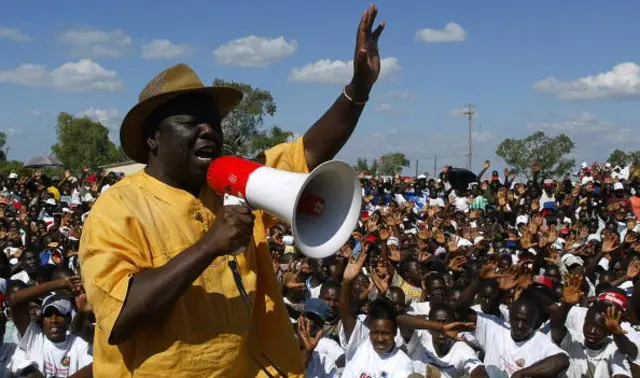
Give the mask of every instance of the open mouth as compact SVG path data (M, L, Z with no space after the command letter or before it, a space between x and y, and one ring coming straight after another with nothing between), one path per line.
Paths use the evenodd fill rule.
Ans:
M212 161L216 156L214 149L209 147L205 147L205 148L198 149L195 153L196 158L201 161L206 162L208 163Z

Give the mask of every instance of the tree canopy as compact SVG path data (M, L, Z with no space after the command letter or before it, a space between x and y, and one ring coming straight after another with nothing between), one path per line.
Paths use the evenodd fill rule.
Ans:
M56 157L68 168L75 170L79 170L86 164L95 168L103 165L121 162L128 160L122 149L114 144L109 138L109 130L100 123L93 120L87 117L75 117L70 114L62 112L58 116L56 129L58 141L51 148Z
M495 154L500 157L518 173L523 175L530 179L532 176L531 167L536 163L540 164L542 174L551 177L559 177L565 175L572 169L575 164L575 160L566 157L574 149L574 143L567 135L563 134L553 137L549 137L541 130L530 135L523 139L505 139L498 147Z
M359 172L368 172L374 175L395 175L401 173L404 167L410 167L410 162L406 157L404 153L398 152L388 153L381 156L377 159L373 159L370 165L366 158L358 158L354 169Z
M606 161L610 163L614 166L618 166L623 167L633 163L640 163L640 151L631 152L626 152L619 149L615 149L610 155Z
M367 172L373 175L379 174L378 173L378 168L379 168L377 159L373 159L370 165L367 158L357 158L357 161L354 167L354 168L357 172L362 173Z
M282 140L286 133L285 142L291 135L279 128L266 132L261 130L267 117L273 116L276 111L276 104L272 95L269 91L254 87L250 85L236 82L229 82L216 78L212 85L231 87L243 92L244 96L238 107L228 114L222 122L222 126L224 137L224 154L235 155L248 157L253 154L273 146L275 141Z

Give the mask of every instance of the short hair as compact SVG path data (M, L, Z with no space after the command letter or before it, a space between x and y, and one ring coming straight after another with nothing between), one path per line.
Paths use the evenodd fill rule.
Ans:
M341 289L341 284L339 281L333 280L326 280L322 285L320 291L320 296L323 296L326 292L327 291L331 289L335 289L339 293Z
M438 272L434 272L432 271L427 274L425 278L426 284L428 289L434 281L440 280L445 281L445 279L443 275Z
M448 317L453 318L451 319L455 318L455 313L451 307L444 303L440 304L433 304L430 308L430 310L428 316L429 320L432 320L433 317L437 312L442 311L446 312Z
M540 317L540 309L536 303L530 298L522 297L521 297L513 303L510 310L514 311L517 307L522 306L526 306L530 313L534 316L536 321L541 318Z
M378 320L389 320L393 322L394 328L397 328L397 320L396 318L398 315L393 304L386 298L382 297L375 300L370 304L368 316L371 321Z
M612 304L607 302L601 301L596 301L587 311L586 315L584 316L587 317L592 316L596 314L606 314L606 310L610 307L614 305Z

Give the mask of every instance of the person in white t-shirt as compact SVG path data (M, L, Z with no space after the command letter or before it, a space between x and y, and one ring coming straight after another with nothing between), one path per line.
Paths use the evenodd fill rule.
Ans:
M550 341L548 336L536 330L540 311L536 303L520 298L510 307L510 325L495 316L478 313L470 315L475 319L476 328L475 335L477 343L485 352L484 365L491 377L498 371L510 377L546 377L558 375L569 366L569 359L566 352Z
M305 378L336 378L338 369L336 362L339 359L344 360L344 351L336 341L325 337L322 328L330 310L329 307L323 300L315 298L310 298L306 300L303 314L299 318L297 324L297 329L298 339L301 346L303 357L303 363L306 368L305 373Z
M396 347L395 338L398 331L397 316L393 304L385 298L377 299L370 304L368 314L364 321L360 320L352 308L352 296L353 282L360 273L367 254L366 246L359 255L351 259L343 274L343 284L341 290L339 308L345 334L348 341L346 353L346 365L342 375L343 378L406 378L413 373L412 362L406 354Z
M9 378L20 377L33 378L42 377L42 374L39 372L37 363L34 361L29 359L26 353L17 347L16 343L8 342L4 342L0 347L0 378ZM3 313L0 312L0 338L4 338L4 334L6 330L6 324L7 320Z
M40 370L46 378L59 378L70 377L76 373L75 377L85 376L90 378L92 370L92 358L89 344L77 336L68 332L71 320L72 304L70 300L58 295L51 295L44 299L42 307L42 320L41 325L33 322L29 325L21 341L20 348L27 354L28 358L36 362Z
M427 372L428 368L437 370L442 378L459 378L464 376L479 377L486 377L487 373L482 363L477 357L474 350L464 342L458 341L439 331L416 330L406 349L409 356L413 361L414 370L419 373ZM429 320L445 324L455 322L454 310L445 305L437 305L432 307L429 316Z
M558 314L552 317L552 340L570 354L570 367L563 376L570 377L578 377L587 376L595 378L620 378L631 377L630 365L625 355L620 352L615 342L609 336L612 330L617 334L624 335L619 320L616 322L617 311L614 307L603 302L596 302L586 313L583 330L578 332L569 329L564 325L567 312L566 305L562 305L556 310Z
M381 298L371 303L368 315L364 322L356 318L355 323L343 320L348 338L347 356L354 356L347 359L342 378L406 378L413 373L413 365L411 360L406 354L396 347L395 338L398 328L396 319L397 315L393 306L387 299ZM352 325L351 329L348 325Z

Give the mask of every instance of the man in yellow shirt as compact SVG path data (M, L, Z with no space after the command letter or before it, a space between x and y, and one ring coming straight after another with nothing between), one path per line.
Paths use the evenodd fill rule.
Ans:
M221 121L242 99L242 94L233 88L206 87L187 65L176 65L160 73L143 89L138 103L125 117L121 130L121 144L128 156L146 166L143 172L127 177L100 196L85 223L80 248L80 258L84 287L97 319L94 347L94 376L99 377L301 377L304 373L301 354L288 318L267 250L265 230L270 218L259 211L252 211L246 206L222 206L220 198L211 192L206 185L206 173L210 162L222 154L223 139ZM297 141L276 146L260 155L258 160L271 167L298 172L307 172L336 155L353 131L380 71L377 42L385 24L371 30L378 10L372 5L363 15L357 34L353 79L326 113ZM247 295L243 299L228 263L230 259L236 262ZM244 245L247 251L235 257L228 255Z

